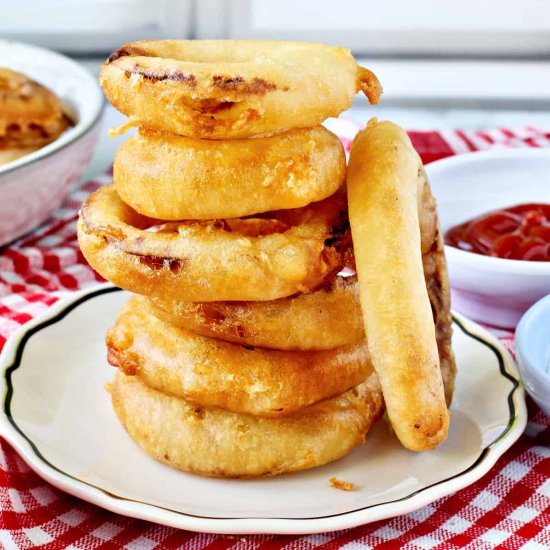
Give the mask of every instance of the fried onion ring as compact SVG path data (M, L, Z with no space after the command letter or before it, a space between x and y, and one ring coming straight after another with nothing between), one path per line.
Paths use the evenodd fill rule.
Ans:
M348 49L303 42L208 40L164 40L129 43L112 53L101 68L100 83L109 101L121 112L130 117L129 124L177 134L213 139L243 138L296 128L316 126L327 118L336 116L351 106L355 94L361 89L372 103L377 103L382 89L374 74L358 66Z
M294 413L315 403L342 393L366 380L372 372L366 342L325 351L279 351L248 347L196 335L186 330L165 324L148 312L144 297L133 296L122 310L107 336L108 361L128 375L137 375L151 388L195 403L201 406L216 406L230 411L266 417L275 417Z
M233 218L280 209L299 208L328 197L344 184L345 176L345 156L342 144L337 137L322 126L311 128L294 130L271 137L241 140L221 141L205 140L141 130L120 147L115 158L113 177L117 191L122 200L142 215L165 220Z
M240 477L272 476L316 467L336 460L364 441L367 433L383 410L383 402L377 379L373 375L364 383L343 394L305 409L291 416L269 419L229 412L219 408L201 407L173 396L166 395L148 387L137 377L117 372L111 388L112 401L117 416L135 443L151 456L175 468L205 476L233 478Z
M347 178L349 215L354 244L360 290L361 307L374 368L379 377L391 422L398 437L405 447L418 451L434 448L447 437L449 418L438 354L435 325L424 275L420 243L421 225L418 213L419 196L423 189L419 182L423 174L422 164L407 135L402 129L392 123L373 120L354 140L351 151Z
M24 75L5 68L0 68L0 163L8 162L42 147L55 140L71 123L64 106L54 93Z
M80 247L91 266L102 276L122 288L140 294L172 300L207 301L234 300L271 300L310 290L320 284L340 264L340 255L334 247L324 242L331 237L345 213L345 195L340 192L329 198L301 209L281 210L261 217L223 220L174 222L162 225L156 233L146 230L163 222L139 215L119 198L112 184L101 188L87 198L82 207L77 227Z
M242 344L282 350L325 350L362 341L365 336L359 303L357 280L355 276L347 277L333 276L322 288L307 294L300 294L272 301L258 302L203 302L171 301L158 297L152 298L148 307L153 314L167 323L184 328L200 335Z

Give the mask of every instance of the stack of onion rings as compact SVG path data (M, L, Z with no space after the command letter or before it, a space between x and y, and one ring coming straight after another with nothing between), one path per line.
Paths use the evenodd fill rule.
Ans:
M86 259L103 277L135 293L107 335L108 361L119 369L111 389L114 408L131 437L152 456L177 468L210 476L234 477L272 475L314 467L339 458L365 439L366 432L383 411L383 399L370 363L361 320L357 314L356 286L333 274L347 269L352 258L345 189L345 152L337 137L318 124L349 107L359 89L375 104L382 90L374 74L358 66L348 50L318 44L241 41L149 41L127 44L112 54L101 69L100 81L110 102L129 118L128 125L140 129L117 153L113 173L114 185L105 186L85 200L78 222L78 239ZM223 315L223 309L232 313L233 323L222 323L220 331L202 330L197 318ZM354 328L350 334L330 330L336 309ZM305 329L300 323L319 307L318 322ZM270 328L269 310L275 311Z
M139 126L138 132L118 152L114 167L114 184L98 190L83 204L77 232L84 256L103 277L136 294L123 309L107 337L108 359L118 370L111 392L115 411L131 437L152 456L174 467L208 476L241 477L278 474L310 468L337 459L361 442L384 408L383 390L390 400L390 418L404 444L412 449L431 448L442 439L446 397L449 404L454 388L454 362L450 345L449 288L435 205L421 167L406 141L393 127L371 125L366 146L360 137L352 152L350 223L345 189L345 155L337 138L318 124L350 106L356 92L362 89L374 104L382 91L375 75L357 65L348 50L318 44L241 41L147 41L128 44L112 54L102 67L100 81L110 102L129 118L127 126ZM423 392L426 382L434 390L435 406L426 408L425 394L406 402L420 408L406 412L397 402L390 366L407 378L407 369L420 380L409 382ZM426 424L418 420L419 438L407 432L406 421L426 413ZM441 420L442 430L432 438L433 418ZM376 226L364 226L366 210ZM415 323L412 331L405 332L408 319ZM396 318L396 334L389 334ZM384 337L392 349L384 349Z

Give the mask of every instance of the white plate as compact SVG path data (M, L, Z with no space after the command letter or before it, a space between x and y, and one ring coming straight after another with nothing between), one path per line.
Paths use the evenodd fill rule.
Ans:
M5 395L0 431L37 473L56 486L72 494L119 513L185 529L223 533L311 533L347 528L412 511L478 480L522 433L526 423L524 395L514 362L501 344L490 334L460 316L455 321L453 345L459 362L450 436L437 450L421 454L411 453L400 446L385 423L379 422L367 439L367 443L335 463L306 472L259 480L217 480L181 473L151 459L134 444L117 421L104 386L114 373L105 360L104 334L128 295L107 285L99 289L82 292L55 304L46 315L29 323L9 339L0 358ZM355 483L356 489L346 493L330 487L329 480L332 476Z

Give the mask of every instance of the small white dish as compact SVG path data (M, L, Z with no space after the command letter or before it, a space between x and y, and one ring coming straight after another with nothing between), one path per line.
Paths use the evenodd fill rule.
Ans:
M437 200L443 232L456 225L493 210L523 203L550 203L550 149L508 149L473 153L451 157L428 164L426 169L433 192ZM507 328L515 327L521 316L533 303L550 292L550 262L534 262L503 259L485 256L446 246L446 253L452 290L453 308L472 319L495 326Z
M521 376L526 389L536 403L550 417L550 294L530 308L525 314L518 325L515 338L515 349Z
M0 357L4 400L0 421L0 432L40 476L67 492L118 513L184 529L222 533L313 533L347 528L410 512L471 484L485 474L521 434L527 422L524 395L516 367L508 352L491 334L464 318L456 317L453 344L459 366L449 439L436 450L424 453L414 453L403 449L384 421L378 422L365 444L337 462L309 471L267 479L247 480L210 479L179 472L150 458L132 442L115 417L105 385L115 374L106 361L105 333L129 295L106 284L98 289L81 292L56 303L47 313L24 326L9 339ZM350 492L339 491L328 485L331 477L354 483L356 488Z
M59 206L73 185L79 180L91 157L99 134L100 119L104 104L103 96L95 79L87 70L69 58L52 51L22 43L0 40L0 65L22 73L51 89L68 106L75 118L75 125L62 134L58 139L42 148L18 159L0 166L0 246L12 241L45 221Z

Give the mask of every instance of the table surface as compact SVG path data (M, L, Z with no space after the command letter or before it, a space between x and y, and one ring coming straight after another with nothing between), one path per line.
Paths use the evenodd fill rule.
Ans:
M383 548L389 550L400 548L443 550L460 547L476 549L543 550L550 548L550 420L531 405L530 421L522 437L482 479L468 487L409 514L344 531L307 536L277 537L271 536L227 537L181 531L113 514L60 492L36 476L7 444L0 439L0 548L29 548L41 545L46 548L71 548L82 550L105 548L182 548L218 550L253 548L271 549ZM85 196L107 181L105 175L76 188L51 221L38 231L4 248L0 258L0 278L3 294L0 298L0 344L23 323L45 311L61 294L97 283L97 277L80 254L75 233L76 214ZM443 132L410 132L411 138L424 163L469 150L509 147L550 146L550 131L538 133L533 129L514 133L509 126L544 125L550 128L548 113L477 111L473 114L455 110L376 108L363 110L360 105L346 115L363 123L372 115L392 119L407 127L447 128ZM115 149L127 136L109 140L104 134L87 173L95 175L111 164ZM357 126L347 120L331 126L348 148ZM104 130L121 122L123 118L109 107L104 114ZM486 133L469 130L493 125L505 127ZM514 343L510 335L502 341L510 348ZM456 125L467 130L454 132L448 128Z

